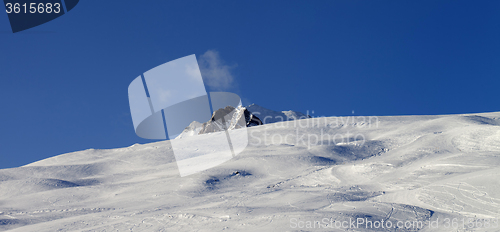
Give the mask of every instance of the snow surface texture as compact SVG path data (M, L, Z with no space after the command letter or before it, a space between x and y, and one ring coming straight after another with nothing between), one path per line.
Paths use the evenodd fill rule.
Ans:
M446 229L442 218L470 218L483 219L500 217L500 112L463 115L422 116L392 116L373 118L347 117L313 118L282 122L248 128L249 146L238 156L216 167L184 178L180 177L169 141L165 141L116 149L102 150L92 149L60 155L17 168L0 170L0 230L25 231L292 231L345 231L346 229L307 228L303 222L327 219L346 221L365 218L395 222L411 220L432 221L440 218L438 230L426 227L422 231L498 231L499 229L484 229L481 225L471 229ZM188 145L192 143L205 142L220 132L179 139ZM404 229L366 229L362 227L350 231L408 231Z

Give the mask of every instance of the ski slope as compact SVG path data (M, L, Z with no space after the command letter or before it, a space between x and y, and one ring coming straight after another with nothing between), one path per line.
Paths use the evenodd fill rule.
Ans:
M445 228L444 218L500 219L500 112L475 114L423 116L345 117L313 118L281 122L248 128L249 146L237 156L221 165L181 179L169 141L165 141L107 150L92 149L60 155L17 168L0 170L0 230L23 231L290 231L345 231L345 228L324 228L321 220L347 221L361 218L389 221L438 221L439 228L423 227L421 231L500 231L479 225L472 228ZM223 132L210 133L178 139L188 147L193 143L209 143L211 137ZM410 229L366 228L349 228L352 231L410 231ZM313 227L306 227L313 220Z

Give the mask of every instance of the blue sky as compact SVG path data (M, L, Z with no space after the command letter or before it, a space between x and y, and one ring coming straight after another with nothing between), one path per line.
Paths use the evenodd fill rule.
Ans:
M221 84L218 88L238 93L247 103L256 103L270 109L279 110L315 111L314 116L368 115L402 115L447 114L500 111L498 92L500 84L500 1L492 1L212 1L119 1L82 1L69 13L46 24L14 34L10 30L7 13L0 13L0 123L0 168L16 167L59 154L91 148L115 148L150 142L135 136L128 105L127 88L131 81L142 73L163 63L192 54L205 58L206 66L214 65L231 83Z

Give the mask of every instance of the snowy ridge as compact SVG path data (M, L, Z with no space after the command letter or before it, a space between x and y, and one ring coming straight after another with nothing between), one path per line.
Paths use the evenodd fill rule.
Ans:
M479 114L424 116L356 117L311 118L298 121L288 121L248 128L249 146L235 158L221 165L191 176L180 178L170 142L166 141L107 150L92 149L60 155L21 167L0 170L0 230L25 231L215 231L292 231L296 230L345 231L341 229L294 228L294 220L321 220L325 218L341 221L355 220L360 217L394 222L404 220L433 221L440 217L440 230L419 229L423 231L450 231L444 229L443 218L500 218L500 112ZM187 147L191 144L210 140L216 133L183 138L179 141ZM472 231L493 231L475 227ZM360 228L356 231L374 231L369 229ZM343 136L328 138L326 134Z
M270 110L256 104L252 104L246 107L250 112L258 117L265 124L280 122L285 121L303 119L310 118L310 117L302 113L290 110L288 111L277 112L277 111Z
M209 121L202 124L198 122L193 122L187 127L183 131L180 135L174 139L179 139L197 135L210 133L227 130L232 130L244 127L250 127L254 126L263 125L259 118L249 112L245 107L239 106L235 108L231 106L226 107L221 109L216 110ZM220 119L224 117L224 122Z
M188 137L198 135L202 129L203 124L199 122L195 121L193 121L189 126L185 128L181 134L174 139L179 139L184 137Z
M218 131L222 131L226 128L230 130L241 128L244 124L249 127L272 123L310 118L310 117L302 113L290 110L291 111L285 111L279 112L267 109L256 104L252 104L246 107L238 106L236 109L230 106L223 109L217 109L212 117L209 121L202 124L198 122L194 122L184 129L184 130L176 139L188 137L196 135L210 133ZM225 117L228 125L224 126L221 121L214 119L221 117L216 115L229 115Z

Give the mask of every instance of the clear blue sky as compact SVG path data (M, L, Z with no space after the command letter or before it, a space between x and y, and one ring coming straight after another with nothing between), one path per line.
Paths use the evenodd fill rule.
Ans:
M449 114L500 111L499 97L500 77L500 1L251 1L160 1L109 1L82 1L69 13L55 20L24 32L12 34L6 13L0 13L0 168L15 167L59 154L91 148L114 148L149 142L135 135L129 110L127 88L131 81L142 73L160 64L191 54L202 55L208 50L215 50L231 69L235 84L230 90L237 93L248 103L255 103L274 110L316 111L313 116L330 116L353 115L394 115Z

